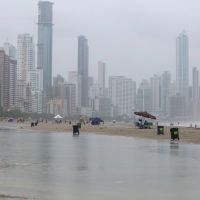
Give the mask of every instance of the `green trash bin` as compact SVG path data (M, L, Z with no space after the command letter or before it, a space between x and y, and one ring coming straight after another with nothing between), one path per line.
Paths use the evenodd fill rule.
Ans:
M78 125L73 125L73 135L79 135L79 129Z
M157 126L157 135L164 135L164 126Z
M177 128L171 128L170 130L171 136L171 140L175 140L178 139L179 141L179 129Z

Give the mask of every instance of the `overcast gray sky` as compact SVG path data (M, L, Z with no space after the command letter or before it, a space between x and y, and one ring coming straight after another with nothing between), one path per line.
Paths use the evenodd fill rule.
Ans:
M68 70L77 70L77 37L81 34L87 36L89 47L90 65L89 70L91 75L97 74L97 62L100 60L106 62L107 75L123 75L138 81L144 78L148 78L154 74L163 72L165 70L170 70L175 78L175 41L178 34L185 29L189 37L190 47L190 66L200 66L200 11L199 13L200 4L200 0L102 0L54 0L54 25L53 64L53 70L54 74L61 73L66 79ZM0 44L2 45L8 37L10 43L16 44L17 34L22 33L29 33L33 35L35 43L37 43L37 17L38 11L37 4L38 0L0 0L1 5L0 20Z

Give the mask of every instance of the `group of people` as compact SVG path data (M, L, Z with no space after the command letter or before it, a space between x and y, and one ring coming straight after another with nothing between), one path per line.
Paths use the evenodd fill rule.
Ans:
M31 127L37 126L39 122L38 120L34 122L33 120L31 123Z
M135 126L140 128L141 129L147 128L151 128L152 124L153 123L149 122L144 118L139 118L138 121L135 122Z

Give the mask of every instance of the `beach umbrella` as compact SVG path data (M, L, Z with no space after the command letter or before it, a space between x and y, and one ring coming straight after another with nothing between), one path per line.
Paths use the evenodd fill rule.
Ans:
M147 112L134 112L134 114L139 116L152 119L156 119L156 117Z
M64 117L59 116L61 115L57 115L53 118L56 119L62 119Z

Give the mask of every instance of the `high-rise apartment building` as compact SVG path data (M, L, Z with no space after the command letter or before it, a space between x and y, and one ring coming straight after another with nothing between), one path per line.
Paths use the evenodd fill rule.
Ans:
M199 72L197 68L195 66L193 69L192 87L192 97L193 101L196 101L196 103L199 99Z
M65 83L61 83L53 85L53 98L48 101L47 106L47 112L55 115L58 114L59 114L66 117L74 116L76 113L76 89L75 84Z
M70 83L77 84L77 83L78 77L77 79L78 75L77 71L69 71L68 73L68 77L67 81Z
M183 33L180 33L176 40L176 92L185 97L187 103L188 96L189 80L189 44L188 37L185 31L181 32Z
M32 84L34 88L35 86L36 88L36 80L35 59L35 50L33 41L33 37L28 34L20 34L19 36L18 34L17 49L17 106L21 111L26 112L31 112L31 101L30 92L32 89ZM27 108L29 109L27 111L26 107Z
M78 101L78 97L80 93L81 95L80 87L78 87L81 83L80 75L78 75L77 71L69 71L68 74L68 81L70 84L74 84L76 87L76 107L77 107L79 106Z
M39 6L38 23L38 35L37 54L37 68L43 70L43 81L43 86L44 94L47 95L52 85L52 42L53 22L53 3L48 1L39 1L38 6Z
M154 75L151 79L151 83L152 99L152 112L158 114L160 113L160 77L158 75Z
M111 76L113 77L109 77L109 96L111 100L112 104L116 109L117 111L117 115L131 115L134 107L135 107L135 103L134 101L136 93L136 84L132 79L126 78L122 76Z
M88 91L89 93L88 75L89 56L89 54L87 40L84 36L79 36L78 39L78 76L80 77L80 81L78 87L79 88L81 88L77 90L80 91L78 95L78 98L79 106L88 107L89 102Z
M8 41L4 43L4 50L6 55L9 56L9 109L11 109L15 108L16 104L16 87L17 69L17 63L16 54L16 50L15 46L11 44Z
M100 96L105 96L105 69L106 71L105 67L105 63L100 61L98 63L98 79L99 93Z
M14 46L8 42L5 42L4 45L4 50L6 54L7 55L11 58L10 59L16 60L16 50L15 46Z
M74 116L76 113L76 86L75 84L65 83L63 89L64 90L63 93L63 99L65 99L66 103L65 108L66 106L65 112L65 116Z
M165 71L161 76L160 85L160 90L161 96L160 100L161 111L162 116L166 117L169 116L169 104L171 92L170 93L171 81L171 75L169 71Z
M53 86L57 86L61 84L64 84L65 80L64 77L63 77L59 74L55 77L53 77Z
M10 59L9 64L9 108L12 109L16 107L16 91L17 75L17 61L12 59Z
M20 34L19 36L18 34L17 49L17 80L21 80L25 82L25 84L31 83L31 71L35 70L35 49L33 41L33 37L28 34Z
M136 110L141 111L153 112L152 111L152 94L151 83L147 80L143 80L139 85L138 89L137 90L136 106Z
M0 50L0 106L5 110L12 109L15 107L16 101L16 60L14 60L10 59L8 55L7 56L4 50Z
M9 99L8 95L9 91L9 57L6 55L4 50L0 50L0 100L1 106L3 109L7 109L9 104Z
M200 108L198 107L200 107L199 90L199 71L195 66L193 69L192 84L192 99L193 111L193 115L194 119L199 119L200 112Z

